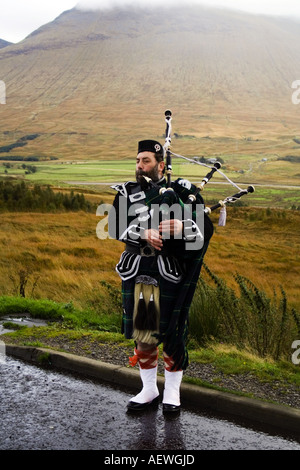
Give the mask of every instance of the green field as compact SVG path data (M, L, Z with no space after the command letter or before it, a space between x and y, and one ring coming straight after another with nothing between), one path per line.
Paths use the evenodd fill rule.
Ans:
M122 182L135 179L135 165L134 158L129 160L68 162L63 161L49 162L29 162L24 164L34 166L37 172L27 174L22 166L23 162L10 162L10 168L5 167L4 162L0 164L0 178L21 179L33 184L48 184L55 187L67 189L76 187L93 192L100 193L107 190L113 182ZM259 207L272 207L288 209L299 207L300 169L300 164L294 164L290 162L273 160L269 162L258 162L254 160L250 165L247 159L231 157L230 163L225 162L222 168L223 173L230 178L241 187L245 188L250 184L254 185L256 190L254 194L244 197L243 204ZM237 189L229 184L221 174L215 174L213 179L205 188L203 196L207 204L212 204L219 200L236 193ZM195 183L199 183L209 170L205 167L187 162L177 158L173 158L173 179L180 177L187 178Z

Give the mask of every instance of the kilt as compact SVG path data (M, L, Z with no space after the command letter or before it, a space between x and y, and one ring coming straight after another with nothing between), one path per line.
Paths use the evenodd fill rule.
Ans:
M157 336L157 345L163 342L165 352L174 359L174 368L185 370L188 365L188 354L186 346L188 331L188 316L190 307L200 273L203 259L207 246L204 246L201 250L194 254L193 258L189 259L187 263L182 262L183 272L183 279L178 283L174 283L161 276L159 272L156 257L142 257L140 264L138 275L145 275L150 276L157 280L160 291L160 312L159 333ZM123 317L122 324L122 332L127 339L132 339L133 329L134 293L136 277L122 282Z

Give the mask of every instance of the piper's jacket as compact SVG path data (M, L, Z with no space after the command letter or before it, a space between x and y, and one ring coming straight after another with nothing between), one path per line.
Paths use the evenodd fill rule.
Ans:
M151 276L157 280L160 291L160 322L157 344L164 342L164 350L173 358L175 367L185 369L188 364L188 355L186 345L188 326L188 316L189 310L200 273L203 259L213 232L213 225L209 218L204 211L204 203L196 187L187 180L181 179L172 182L173 191L167 190L160 195L160 189L166 187L166 181L163 177L158 183L142 186L135 181L113 186L117 192L108 220L110 236L125 243L125 249L117 265L116 269L122 280L123 315L122 330L126 338L131 338L133 330L134 288L137 277L146 275ZM157 251L147 244L142 234L146 228L157 228L161 218L180 218L183 222L183 233L180 239L174 237L164 240L163 251ZM195 197L195 203L189 203L189 197L192 193Z

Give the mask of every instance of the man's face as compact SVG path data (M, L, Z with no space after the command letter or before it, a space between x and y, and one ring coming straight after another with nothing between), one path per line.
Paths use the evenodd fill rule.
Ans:
M157 161L154 153L146 151L147 152L141 152L137 155L136 162L136 176L137 182L141 183L141 177L144 175L150 178L154 181L158 181L163 175L164 161L158 162Z

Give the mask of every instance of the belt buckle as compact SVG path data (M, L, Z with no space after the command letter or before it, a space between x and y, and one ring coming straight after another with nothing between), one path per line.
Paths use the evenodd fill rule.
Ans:
M140 252L141 256L149 257L154 256L155 256L155 250L152 246L148 245L146 245L140 248Z

